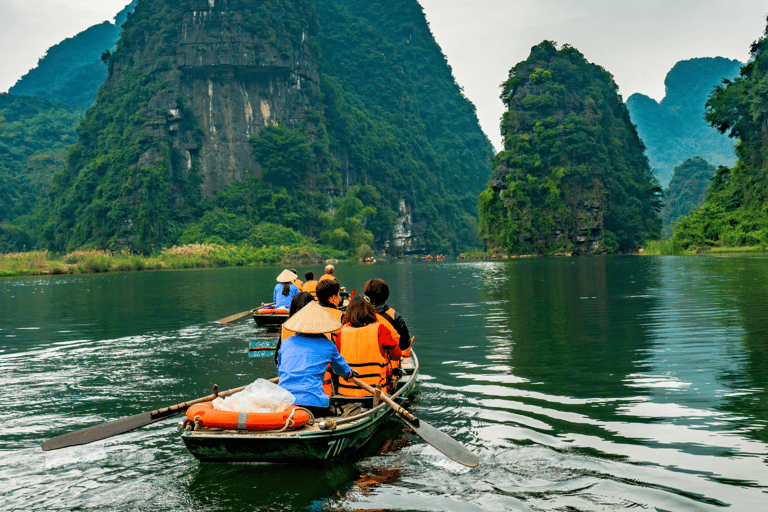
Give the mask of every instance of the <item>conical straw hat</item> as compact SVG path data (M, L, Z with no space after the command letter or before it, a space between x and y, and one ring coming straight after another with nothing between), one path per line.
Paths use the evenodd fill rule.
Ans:
M297 279L298 276L294 273L286 269L281 272L281 274L277 277L277 281L282 283L291 282L296 279Z
M342 328L342 324L315 301L309 303L296 313L283 324L284 328L290 331L307 334L322 334L336 331Z

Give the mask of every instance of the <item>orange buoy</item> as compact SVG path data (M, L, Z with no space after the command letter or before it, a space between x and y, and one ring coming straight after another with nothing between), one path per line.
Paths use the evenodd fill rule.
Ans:
M204 402L191 406L186 413L187 418L192 422L197 421L198 426L231 430L248 430L259 431L283 429L287 425L287 430L299 428L308 423L310 418L308 413L304 410L292 405L284 411L275 413L242 413L213 409L213 402Z

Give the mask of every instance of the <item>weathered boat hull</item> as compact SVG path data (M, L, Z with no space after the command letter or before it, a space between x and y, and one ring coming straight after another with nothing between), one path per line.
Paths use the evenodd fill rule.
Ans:
M279 326L287 320L289 314L262 314L254 313L253 315L256 325L261 326Z
M280 432L229 431L207 430L185 431L182 438L188 450L200 461L226 462L305 463L320 463L348 456L362 448L394 412L388 405L382 403L363 414L340 420L336 430L321 430L318 425L294 431ZM411 366L410 374L403 378L397 392L391 396L396 402L401 402L414 390L418 374L418 361L413 353L407 366Z

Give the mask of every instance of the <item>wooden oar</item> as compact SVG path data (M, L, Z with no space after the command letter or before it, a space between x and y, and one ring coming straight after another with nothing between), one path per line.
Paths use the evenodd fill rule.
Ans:
M391 399L386 394L381 393L380 398L392 408L399 418L415 432L420 437L426 442L437 449L451 459L459 463L469 467L476 467L479 463L479 458L460 443L443 432L425 422L420 420ZM349 380L371 393L376 393L376 390L358 378L353 377Z
M250 310L246 311L233 315L220 319L216 321L217 323L226 324L240 319L253 313L255 309Z
M48 440L42 444L42 451L56 450L67 447L86 444L129 432L136 429L167 418L185 412L190 406L203 402L211 401L218 397L225 397L245 389L245 385L219 393L163 408L155 411L142 413L132 416L115 420L69 433ZM276 383L279 379L275 378L269 380Z

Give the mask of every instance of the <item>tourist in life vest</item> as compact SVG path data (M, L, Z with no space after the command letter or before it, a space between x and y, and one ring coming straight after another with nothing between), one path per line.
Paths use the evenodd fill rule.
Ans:
M277 277L277 281L282 284L276 284L273 295L273 300L275 303L275 308L281 308L288 309L294 296L300 292L299 288L291 282L297 278L296 274L286 269Z
M367 282L364 289L364 295L369 298L371 303L376 311L377 319L383 324L388 327L403 353L403 357L410 356L411 337L407 326L404 320L399 313L386 304L390 292L387 284L383 279L375 278Z
M300 292L292 299L289 311L289 319L293 317L300 310L309 303L314 301L314 299L310 293L306 292ZM275 354L274 358L276 363L277 365L278 355L281 347L282 341L296 334L296 333L285 328L285 321L281 328L281 332L277 339Z
M317 300L316 289L318 281L314 279L314 273L311 271L305 271L305 278L306 282L304 283L303 290L309 292L313 295L314 299Z
M303 284L303 283L298 277L298 273L296 269L290 269L288 270L296 275L296 278L291 282L294 284L298 287L300 291L304 291Z
M324 335L341 327L340 323L313 300L285 322L285 327L296 334L284 340L278 355L278 363L279 385L293 394L296 398L294 405L306 408L316 417L330 416L329 398L323 390L322 382L327 365L330 364L334 372L349 378L357 375L339 353L335 344Z
M333 265L330 264L325 267L325 271L324 275L319 278L319 281L321 281L329 279L336 279L335 274L335 269Z
M398 343L394 341L388 328L377 321L375 310L365 297L358 296L351 299L343 318L343 325L339 339L339 351L352 368L360 373L360 378L373 388L380 384L386 393L391 380L392 362L400 361L401 353ZM342 377L339 382L338 394L348 396L370 396L370 393Z

